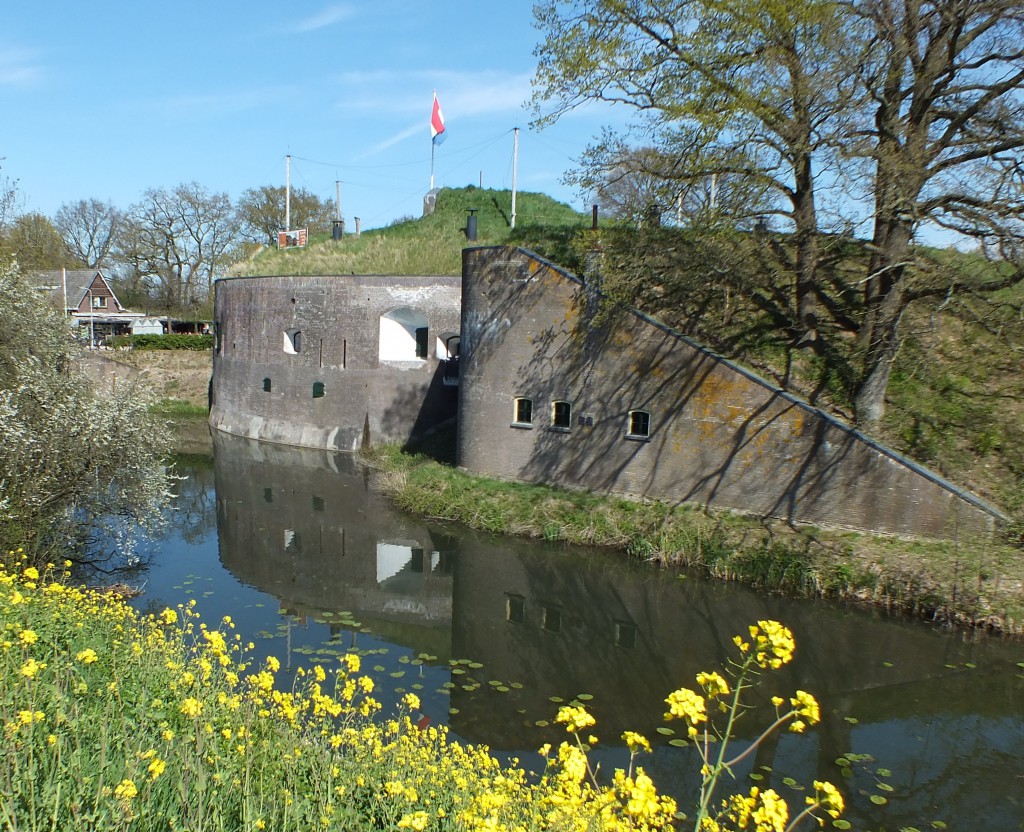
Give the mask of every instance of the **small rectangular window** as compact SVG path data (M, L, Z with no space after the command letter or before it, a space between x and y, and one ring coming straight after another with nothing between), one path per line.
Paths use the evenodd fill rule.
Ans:
M514 403L514 412L513 423L520 425L530 425L533 421L533 403L532 399L523 397L517 397Z
M515 594L506 594L506 620L512 623L523 623L525 620L525 597Z
M552 403L552 416L551 423L552 427L565 430L569 430L572 423L572 406L570 402L564 401L556 401Z
M272 392L272 382L270 378L263 378L263 392Z
M627 437L632 438L640 438L645 439L650 437L650 415L647 411L637 410L631 410L628 415L628 420Z
M631 649L635 648L637 640L637 628L632 623L617 621L615 623L615 645L622 648Z
M325 393L325 384L322 382L314 382L312 388L312 398L319 398L324 397Z
M562 618L560 608L546 605L542 607L542 628L549 632L557 633L561 631Z
M287 330L283 332L283 351L288 354L297 354L301 352L302 334L300 330Z
M420 327L415 330L416 348L416 357L422 359L428 358L428 327Z

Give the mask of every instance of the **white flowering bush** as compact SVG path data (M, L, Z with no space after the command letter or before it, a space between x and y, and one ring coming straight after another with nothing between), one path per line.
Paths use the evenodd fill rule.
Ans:
M0 264L0 511L0 546L23 545L34 561L43 562L54 552L85 552L91 542L118 538L117 532L128 525L134 528L156 524L167 497L166 477L160 462L168 446L166 429L149 411L149 397L138 385L128 382L97 390L76 366L76 346L64 317L46 303L13 264Z

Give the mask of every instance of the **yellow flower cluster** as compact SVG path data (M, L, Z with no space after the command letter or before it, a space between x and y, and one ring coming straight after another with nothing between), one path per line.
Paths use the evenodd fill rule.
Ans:
M556 722L565 724L567 732L574 733L583 730L596 724L596 720L588 713L584 707L568 705L560 708L556 717Z
M665 719L678 718L684 719L688 725L688 732L691 737L696 736L698 732L697 725L707 721L706 704L704 697L687 688L680 688L669 695L665 701L670 707Z
M795 643L791 631L779 622L771 620L759 620L756 625L750 625L749 632L753 645L738 635L734 638L734 642L744 654L751 653L759 667L767 669L777 669L792 660L795 649Z

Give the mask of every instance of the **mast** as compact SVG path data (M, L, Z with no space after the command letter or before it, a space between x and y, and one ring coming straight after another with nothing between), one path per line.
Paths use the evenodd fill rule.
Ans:
M516 218L517 175L518 145L519 147L519 132L520 128L514 127L514 134L513 163L512 176L512 190L511 205L510 228L515 230Z
M285 222L285 231L289 231L291 223L290 222L290 161L291 159L290 154L286 156L286 189Z

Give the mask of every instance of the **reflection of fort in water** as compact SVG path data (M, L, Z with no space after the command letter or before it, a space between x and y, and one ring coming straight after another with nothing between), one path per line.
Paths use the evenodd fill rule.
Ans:
M969 643L846 608L766 597L739 587L699 582L613 557L576 553L528 542L449 533L393 510L369 485L367 472L349 455L266 445L215 433L218 522L221 560L239 579L275 595L288 613L327 622L346 610L377 635L421 653L480 662L484 668L452 677L453 728L466 738L500 748L536 748L545 738L524 726L552 716L557 706L548 698L590 693L603 737L613 741L626 728L652 733L661 722L664 695L681 685L692 686L697 671L716 668L733 652L732 637L760 618L779 618L795 631L799 659L777 679L781 691L809 688L833 711L855 714L863 722L971 710L960 692L978 684L980 671L965 673L962 666L984 654L990 667L1016 656L1010 645ZM818 734L819 754L837 756L850 748L850 722L831 720L832 737ZM1000 713L1017 714L1016 696L1002 678L991 686L986 706Z

